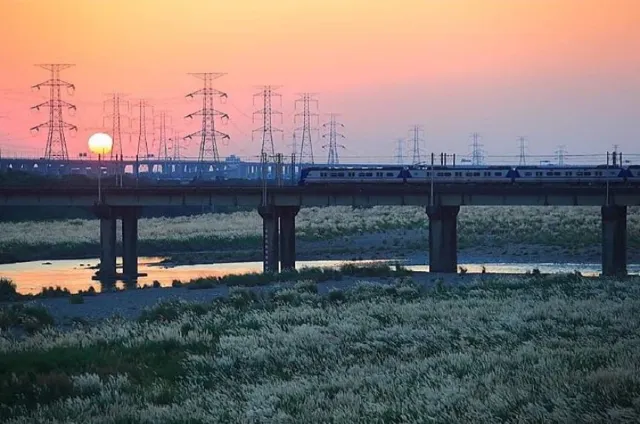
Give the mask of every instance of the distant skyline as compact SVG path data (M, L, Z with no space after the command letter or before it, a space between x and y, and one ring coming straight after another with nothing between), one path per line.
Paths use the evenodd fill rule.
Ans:
M201 81L187 74L191 72L226 72L214 85L229 95L227 103L215 105L231 117L226 126L216 122L219 130L232 136L227 144L218 143L220 155L258 156L261 143L259 135L251 142L252 130L262 125L258 118L252 124L253 96L263 84L281 85L282 104L276 100L273 108L283 111L283 123L277 117L272 124L284 130L284 139L274 133L276 151L291 154L295 93L317 92L321 124L331 112L340 114L347 149L339 151L342 158L358 156L394 162L398 137L407 138L404 157L411 157L410 127L416 123L424 128L423 152L471 154L471 132L479 132L487 156L520 154L518 136L528 137L528 155L551 155L563 144L570 154L604 153L616 144L622 152L640 153L640 0L323 0L238 0L231 2L212 0L0 0L0 38L3 42L0 64L0 146L5 153L44 154L46 131L32 137L29 128L47 120L47 111L31 112L29 107L47 99L47 90L32 94L30 87L49 78L48 72L33 65L40 63L71 63L77 65L61 73L63 79L76 85L75 96L64 98L77 106L77 114L65 118L81 129L75 137L66 137L71 158L86 150L89 134L103 129L103 102L112 91L126 93L132 104L143 97L157 110L167 110L173 126L183 136L199 129L199 119L185 120L183 116L200 108L200 99L186 100L185 95L200 88ZM314 137L314 152L319 161L326 161L328 140ZM182 155L197 156L198 140L183 144ZM124 142L125 155L136 154L137 125L130 144Z

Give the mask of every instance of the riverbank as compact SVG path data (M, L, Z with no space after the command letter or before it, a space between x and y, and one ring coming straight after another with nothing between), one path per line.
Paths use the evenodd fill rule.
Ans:
M458 219L458 243L460 249L483 249L482 254L523 256L540 255L548 248L556 249L548 257L556 256L558 247L573 255L592 254L600 245L600 209L596 207L470 207L461 209ZM408 254L425 251L427 247L428 220L423 207L379 206L365 209L346 207L302 208L295 220L298 258L316 259L338 255L346 258L362 255L370 258L393 252ZM177 263L188 263L186 257L207 252L207 262L233 262L254 260L261 255L262 225L258 212L238 212L226 214L206 214L188 217L140 219L139 224L139 256L172 256ZM0 264L35 260L74 259L98 257L100 252L98 220L67 220L65 221L0 223ZM628 247L640 250L640 208L628 208Z
M639 421L640 409L635 401L640 396L639 315L640 284L632 282L574 276L487 277L467 275L421 284L417 274L411 281L397 279L336 288L300 282L267 292L236 287L217 297L210 290L191 290L210 297L198 303L180 301L185 289L149 289L95 296L91 301L122 303L126 296L173 293L176 297L140 314L92 323L78 322L74 328L58 328L16 337L0 331L0 420L8 424L57 421L64 422L232 422L255 421L304 422L463 422L524 421L583 422ZM69 307L90 307L88 302Z

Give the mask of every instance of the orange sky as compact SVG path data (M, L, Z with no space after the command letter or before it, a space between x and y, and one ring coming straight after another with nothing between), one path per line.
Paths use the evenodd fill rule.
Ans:
M303 91L318 92L321 113L337 112L345 125L344 156L367 156L391 161L398 137L407 137L409 125L420 124L425 127L425 151L468 153L469 132L480 131L487 155L518 155L516 136L527 135L531 154L550 154L562 143L570 153L599 153L618 143L624 151L640 151L640 63L640 1L631 0L234 0L0 0L0 37L3 41L0 64L0 139L4 152L43 154L46 132L31 138L28 128L47 119L46 112L31 113L28 106L41 100L29 87L48 78L47 72L32 66L36 63L76 63L61 76L76 85L77 115L66 118L81 128L77 137L68 139L71 155L85 150L87 135L102 125L102 101L106 92L126 92L132 101L144 96L158 109L170 110L174 127L184 135L198 129L198 122L183 120L184 114L199 109L199 103L185 101L184 95L199 88L199 82L187 72L227 72L215 87L230 94L228 103L218 107L232 117L228 125L217 128L232 135L230 146L220 146L221 154L258 155L261 143L250 141L251 130L260 125L251 123L252 97L256 84L282 84L284 123L273 122L284 129L285 141L276 136L276 150L290 152L294 94ZM324 160L327 154L318 140L313 151ZM125 155L135 152L136 131L131 145L125 143ZM185 145L188 155L197 152L196 142Z

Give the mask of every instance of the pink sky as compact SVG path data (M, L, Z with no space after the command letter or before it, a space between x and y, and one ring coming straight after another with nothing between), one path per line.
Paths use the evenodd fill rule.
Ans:
M182 116L201 107L198 101L188 102L184 95L199 88L199 81L188 72L226 72L215 87L229 94L229 102L215 106L230 115L230 123L217 129L231 135L229 146L220 146L221 155L257 156L261 141L250 141L251 130L260 126L249 118L253 111L252 94L260 84L282 85L282 105L275 103L285 116L273 124L284 129L285 139L276 134L276 150L289 154L296 92L317 91L322 120L328 112L340 113L345 133L343 163L349 156L368 161L392 161L397 138L408 137L409 126L420 123L425 129L424 151L469 153L470 132L480 132L487 155L518 155L517 136L529 138L529 154L552 154L562 143L570 153L601 153L618 143L622 151L640 153L640 30L636 20L640 13L640 2L633 0L410 0L383 1L361 0L238 0L230 3L216 0L0 0L0 39L4 40L0 68L0 146L4 154L42 155L47 132L31 137L29 128L47 119L46 111L32 113L28 107L46 99L30 91L30 86L48 78L47 72L32 65L39 63L72 63L77 65L61 75L78 87L74 97L65 98L78 106L77 116L65 118L81 128L76 137L67 139L71 157L85 150L89 133L101 129L105 93L116 91L127 93L132 102L146 97L156 110L168 110L172 118L172 126L183 135L198 130L199 121L185 121ZM138 129L134 127L132 144L125 143L125 154L135 154ZM327 141L316 140L313 147L319 160L326 160L326 151L319 147ZM186 155L197 155L196 141L184 145Z

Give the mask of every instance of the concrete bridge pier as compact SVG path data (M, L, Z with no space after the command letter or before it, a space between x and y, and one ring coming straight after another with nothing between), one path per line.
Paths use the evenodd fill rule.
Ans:
M426 211L429 218L429 267L430 272L457 273L457 217L460 207L458 206L427 206Z
M101 283L108 285L113 285L117 279L116 270L116 217L111 208L99 205L95 209L96 214L100 220L100 243L101 247L100 264L97 276Z
M258 211L263 220L263 273L275 273L279 272L279 216L277 208L273 206L259 206Z
M122 217L123 261L123 272L122 279L127 283L136 283L139 275L138 270L138 253L137 249L138 235L138 221L140 213L140 208L134 207L120 207L120 216Z
M627 206L608 205L601 208L602 224L602 274L605 276L623 276L627 275Z
M300 206L283 206L277 208L278 214L280 218L280 241L281 269L282 271L295 269L296 256L295 241L295 218L300 209Z

